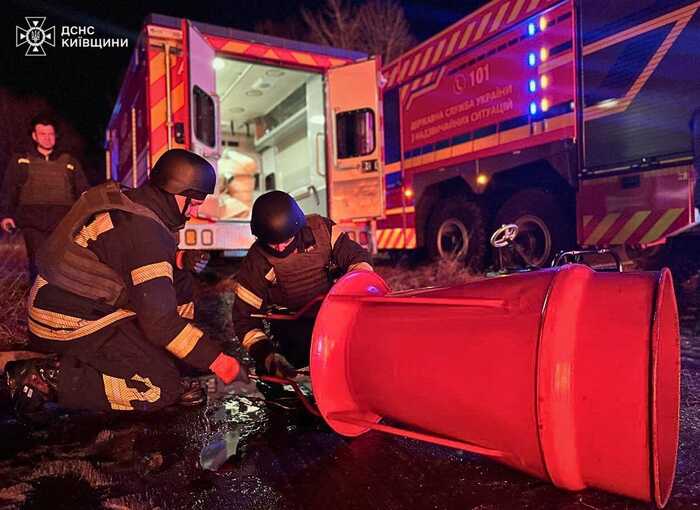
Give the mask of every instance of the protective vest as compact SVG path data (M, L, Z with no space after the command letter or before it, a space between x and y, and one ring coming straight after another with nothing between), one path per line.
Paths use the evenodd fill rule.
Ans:
M89 189L82 194L39 251L37 258L37 266L42 277L49 283L69 292L91 299L115 306L122 306L126 299L124 282L116 272L98 259L97 255L89 249L81 246L74 241L77 234L87 223L91 217L100 212L119 210L150 218L168 230L158 216L148 208L132 201L122 193L117 183L109 182Z
M264 250L260 250L273 267L278 285L284 296L285 303L275 303L283 305L293 310L298 309L316 297L329 291L331 285L328 274L328 268L330 263L332 250L330 233L322 217L318 215L307 215L307 228L310 228L315 239L315 244L309 247L303 253L295 252L284 258L276 257Z
M29 163L20 165L27 170L27 179L22 188L19 199L19 205L54 205L71 206L75 200L73 173L75 169L68 154L63 154L55 160L46 160L42 158L31 159Z

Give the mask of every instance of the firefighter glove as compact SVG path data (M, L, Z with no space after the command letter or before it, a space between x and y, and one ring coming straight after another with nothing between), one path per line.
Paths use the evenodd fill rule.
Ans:
M297 373L296 370L283 355L273 352L268 355L265 359L264 365L267 373L278 377L290 379L296 377Z
M246 367L242 366L236 359L223 353L221 353L208 368L215 374L226 384L230 384L233 382L242 382L246 384L250 383Z
M183 250L178 253L177 262L178 267L185 270L196 273L201 273L206 267L209 261L210 257L208 252L200 250Z

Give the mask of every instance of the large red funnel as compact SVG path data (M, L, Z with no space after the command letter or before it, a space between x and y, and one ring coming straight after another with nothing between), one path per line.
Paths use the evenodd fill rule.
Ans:
M367 271L348 274L335 285L321 307L313 333L311 368L314 394L324 419L338 432L352 437L374 429L480 453L571 491L593 487L664 505L670 494L675 471L679 417L680 353L677 311L670 271L637 273L599 273L579 264L479 281L458 286L392 293L379 275Z

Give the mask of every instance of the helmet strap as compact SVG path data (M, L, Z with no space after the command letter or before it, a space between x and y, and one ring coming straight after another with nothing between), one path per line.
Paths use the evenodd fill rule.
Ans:
M191 203L192 199L191 197L186 197L186 200L184 204L183 208L180 212L184 218L185 214Z
M185 213L189 207L190 204L192 199L190 197L186 197L185 196L186 200L181 210L178 207L178 211L180 218L180 223L175 227L175 231L182 229L185 225L187 220L186 214Z

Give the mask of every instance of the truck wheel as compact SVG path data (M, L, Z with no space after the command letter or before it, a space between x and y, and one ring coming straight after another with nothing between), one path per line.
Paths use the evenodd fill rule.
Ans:
M496 215L494 229L503 224L514 223L519 226L519 232L515 242L515 254L516 260L506 260L510 264L541 267L546 266L559 251L570 247L573 243L573 228L566 219L566 215L553 195L541 190L525 190L516 193L505 202Z
M486 234L482 209L477 204L466 199L454 199L450 202L439 205L431 215L428 226L427 245L428 256L434 260L463 261L471 271L478 271L482 268L486 252Z

